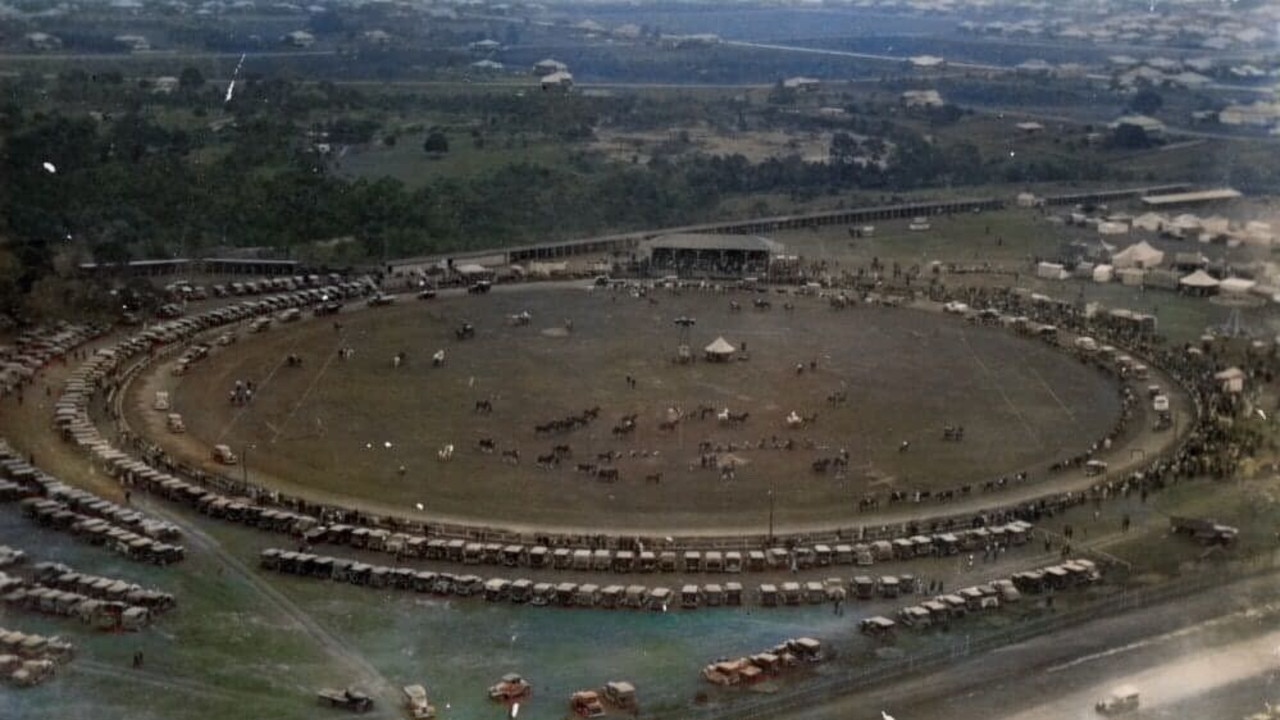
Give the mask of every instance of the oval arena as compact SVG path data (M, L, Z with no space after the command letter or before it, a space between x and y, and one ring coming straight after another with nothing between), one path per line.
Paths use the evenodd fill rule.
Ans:
M123 410L133 433L151 438L167 463L199 478L359 514L362 522L423 525L426 534L534 538L547 536L680 537L692 544L738 541L754 547L785 536L864 536L892 525L1004 507L1092 483L1080 467L1051 472L1050 466L1075 461L1119 427L1114 455L1127 462L1121 446L1137 440L1146 421L1123 423L1120 386L1111 370L1078 360L1051 342L971 319L878 301L837 309L831 298L787 293L750 293L701 286L588 288L585 283L515 285L481 297L446 292L427 302L404 295L387 308L352 304L338 315L282 323L219 346L228 326L205 331L211 355L175 376L173 356L152 364L128 386ZM157 391L168 392L188 431L174 435L152 403ZM223 467L209 458L214 445L227 445L246 465ZM703 350L720 337L734 349L726 361L711 360ZM252 401L233 397L252 382ZM464 324L476 329L473 337L458 337Z

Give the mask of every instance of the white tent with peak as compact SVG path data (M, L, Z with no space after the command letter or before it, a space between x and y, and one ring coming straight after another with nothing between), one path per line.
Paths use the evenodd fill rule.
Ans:
M1141 241L1114 255L1112 259L1112 265L1118 269L1133 268L1150 268L1160 265L1165 254L1145 241Z
M729 343L721 336L704 348L707 359L712 360L728 360L737 350L734 346Z
M1220 282L1203 270L1196 270L1196 271L1180 279L1179 284L1184 287L1199 290L1208 290L1219 286Z

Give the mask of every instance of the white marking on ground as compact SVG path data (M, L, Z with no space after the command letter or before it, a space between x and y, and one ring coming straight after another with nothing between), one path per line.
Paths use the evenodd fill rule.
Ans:
M1032 373L1067 416L1074 423L1076 418L1072 412L1060 398L1045 379L1034 368L1028 367L1027 369Z
M274 444L283 430L288 424L313 390L319 381L325 374L333 362L338 356L336 351L332 350L327 354L327 358L320 370L312 380L281 423L278 428L274 428L274 432L269 442Z
M981 370L988 381L988 385L998 393L1012 413L1019 421L1028 435L1038 447L1043 447L1043 443L1032 427L1005 392L998 379L993 377L993 374L974 349L968 340L967 333L961 332L960 338Z

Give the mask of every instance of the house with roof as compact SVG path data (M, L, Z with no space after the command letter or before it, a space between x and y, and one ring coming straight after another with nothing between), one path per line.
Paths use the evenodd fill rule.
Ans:
M1114 130L1124 125L1136 126L1144 131L1149 137L1164 137L1167 128L1164 123L1154 118L1144 115L1133 114L1120 117L1109 125L1110 129Z
M568 67L565 63L549 58L534 63L532 70L533 75L539 77L544 77L555 73L568 72Z
M567 91L572 88L573 82L573 78L572 74L566 71L560 71L540 77L540 87L545 91L555 90L562 91Z
M316 37L307 31L297 30L286 34L281 39L282 43L290 47L299 48L310 48L316 43Z
M937 90L912 90L906 91L901 94L900 99L903 105L908 108L931 108L944 106L945 102Z
M48 33L40 32L31 32L24 35L24 42L28 49L36 51L51 51L61 49L62 45L61 39Z
M798 91L809 92L814 92L820 89L821 83L819 79L806 77L792 77L783 81L784 88Z

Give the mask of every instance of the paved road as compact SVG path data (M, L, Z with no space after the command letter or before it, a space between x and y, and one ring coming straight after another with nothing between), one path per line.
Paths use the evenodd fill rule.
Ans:
M1275 649L1280 642L1280 606L1259 607L1253 599L1273 595L1280 571L1274 571L1159 605L1107 617L962 661L947 669L874 690L832 699L827 703L775 717L779 720L876 720L883 709L898 720L945 718L949 720L1096 720L1092 704L1113 685L1132 682L1143 691L1143 704L1155 708L1172 705L1189 697L1207 693L1233 681L1277 669Z

